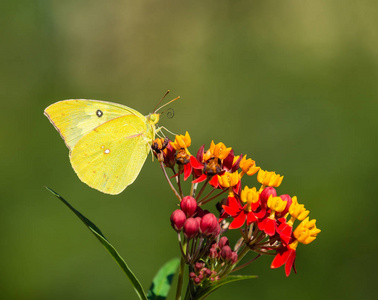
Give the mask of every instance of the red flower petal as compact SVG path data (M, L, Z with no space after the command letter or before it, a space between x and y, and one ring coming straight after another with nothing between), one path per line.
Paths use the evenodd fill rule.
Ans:
M243 210L242 210L238 216L232 221L229 227L229 229L236 229L241 227L244 223L246 219L246 216Z
M272 262L271 267L272 268L278 268L285 264L288 259L288 258L290 254L288 248L285 249L285 250L277 254Z
M265 219L260 222L258 222L258 228L262 231L264 231L266 226L266 223L268 218Z
M272 219L268 218L266 219L265 230L264 228L265 233L269 235L269 236L273 236L275 234L276 230L276 221Z
M233 207L222 205L224 206L222 206L225 212L229 215L234 217L235 216L240 212L240 209Z
M242 210L242 206L240 204L236 199L237 198L232 197L228 197L227 201L227 205L224 205L222 206L226 213L233 217L237 215Z
M214 175L216 176L213 176L211 180L209 181L210 185L214 187L214 188L218 188L219 186L218 176Z
M295 270L294 265L295 260L296 256L296 251L289 248L288 252L290 252L285 267L285 273L287 277L289 276L292 268Z
M258 219L262 219L264 218L266 214L266 210L265 209L261 209L259 212L255 212L255 214Z
M202 174L201 176L192 182L193 183L198 183L203 181L207 179L207 175L206 174Z
M184 165L184 180L186 181L191 174L192 172L192 166L188 163Z
M247 225L249 225L254 222L258 220L257 219L253 213L254 212L249 212L247 215Z
M292 230L292 226L289 225L285 223L283 223L279 225L277 229L277 233L279 234L281 239L284 243L289 244L291 238Z
M200 163L194 156L190 156L190 164L191 164L193 168L198 169L202 169L204 168L203 164Z

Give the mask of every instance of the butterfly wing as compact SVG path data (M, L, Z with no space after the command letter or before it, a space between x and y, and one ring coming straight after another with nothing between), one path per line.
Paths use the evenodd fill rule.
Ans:
M70 155L71 164L80 179L91 187L109 194L118 194L121 192L136 179L144 163L149 152L151 142L154 137L155 131L151 124L146 123L146 117L141 118L135 115L125 115L111 120L95 128L78 141L74 146Z
M83 136L87 134L95 128L104 123L115 118L126 115L133 115L145 120L145 117L137 111L126 106L115 103L103 101L79 99L77 100L65 100L54 103L45 109L44 113L60 134L71 151L75 145Z

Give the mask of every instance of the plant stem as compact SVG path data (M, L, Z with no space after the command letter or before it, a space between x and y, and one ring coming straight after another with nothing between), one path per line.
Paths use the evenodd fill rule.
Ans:
M183 279L185 268L185 258L182 254L180 261L179 273L177 285L176 292L176 300L181 300L181 296L183 283ZM184 239L183 246L184 252L186 248L186 243L187 243L186 239Z
M221 191L221 192L214 196L206 200L202 199L202 200L198 202L199 207L200 206L205 204L216 198L227 191L229 190L226 189L224 190Z
M160 161L160 165L162 169L166 179L168 182L172 190L176 196L179 200L181 203L181 198L180 196L172 184L172 183L169 178L167 173L166 172L165 168L162 161L161 163Z
M182 188L181 185L181 173L179 172L176 178L177 178L176 180L179 190L179 192L182 198L184 197L183 194ZM175 175L175 172L173 168L172 169Z
M196 197L197 202L199 198L205 189L207 184L209 181L209 176L204 183L200 191Z
M262 255L263 254L258 254L256 257L245 263L244 264L237 267L232 270L231 272L235 272L245 267L254 261Z

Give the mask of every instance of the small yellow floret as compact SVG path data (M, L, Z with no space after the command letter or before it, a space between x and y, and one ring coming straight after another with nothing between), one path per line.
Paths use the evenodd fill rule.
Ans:
M233 173L225 172L222 176L218 175L217 174L219 183L221 186L226 188L236 186L238 183L240 178L238 172L239 171L237 171Z
M183 135L176 135L175 140L175 141L170 143L174 149L178 150L184 148L184 149L188 148L191 144L191 140L190 136L188 132L186 132L185 136Z
M260 169L257 176L257 179L262 185L272 187L276 187L280 186L284 176L280 176L280 174L276 174L275 172L271 172L265 171Z
M308 217L302 221L293 232L294 236L300 243L307 244L311 243L312 241L316 239L317 234L321 232L321 230L317 228L316 227L316 220L314 219L310 221L309 222L309 217Z
M289 209L289 212L292 218L297 219L301 221L305 219L308 216L310 212L307 210L305 208L303 204L299 204L295 195L293 198L292 196L292 203Z
M251 176L258 172L260 169L260 167L256 167L255 161L249 158L247 160L246 155L241 159L241 160L239 165L243 172L248 175Z
M210 148L204 155L203 159L206 161L213 157L219 158L220 159L224 159L228 156L232 149L231 147L227 148L224 143L220 142L221 143L215 144L212 140L210 147Z
M259 193L257 192L255 187L251 188L251 189L246 186L245 187L241 192L241 198L242 202L247 203L247 210L250 211L251 211L251 207L252 203L255 203L259 201Z
M286 208L287 202L288 201L283 201L280 197L276 197L270 196L267 202L267 206L273 211L277 212L281 212Z

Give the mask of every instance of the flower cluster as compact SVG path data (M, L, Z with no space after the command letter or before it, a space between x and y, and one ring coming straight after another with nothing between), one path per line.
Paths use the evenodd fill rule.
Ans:
M177 233L182 256L189 268L189 276L193 285L192 290L206 287L228 275L231 271L235 271L247 265L252 261L263 255L274 255L271 268L277 268L285 265L286 276L290 275L292 268L295 272L295 260L298 243L307 244L311 243L320 231L316 226L316 220L309 220L309 211L305 209L304 205L299 203L296 196L285 194L278 195L277 188L282 184L283 176L274 172L266 171L257 166L255 161L245 155L236 155L231 147L227 147L222 143L216 144L212 141L208 150L203 144L199 149L195 157L188 150L191 144L191 139L187 131L185 135L176 135L174 142L167 139L156 139L151 147L159 161L171 188L180 202L180 209L176 209L171 215L171 225ZM236 228L241 235L234 247L231 247L225 233ZM242 184L242 179L246 176L256 175L260 187L249 187ZM205 204L216 199L217 215L201 208ZM252 260L238 267L242 258L246 256L249 251L258 254ZM182 178L191 183L190 193L184 193L182 186ZM173 173L172 177L167 176L166 169L171 169ZM294 226L297 219L299 224Z

